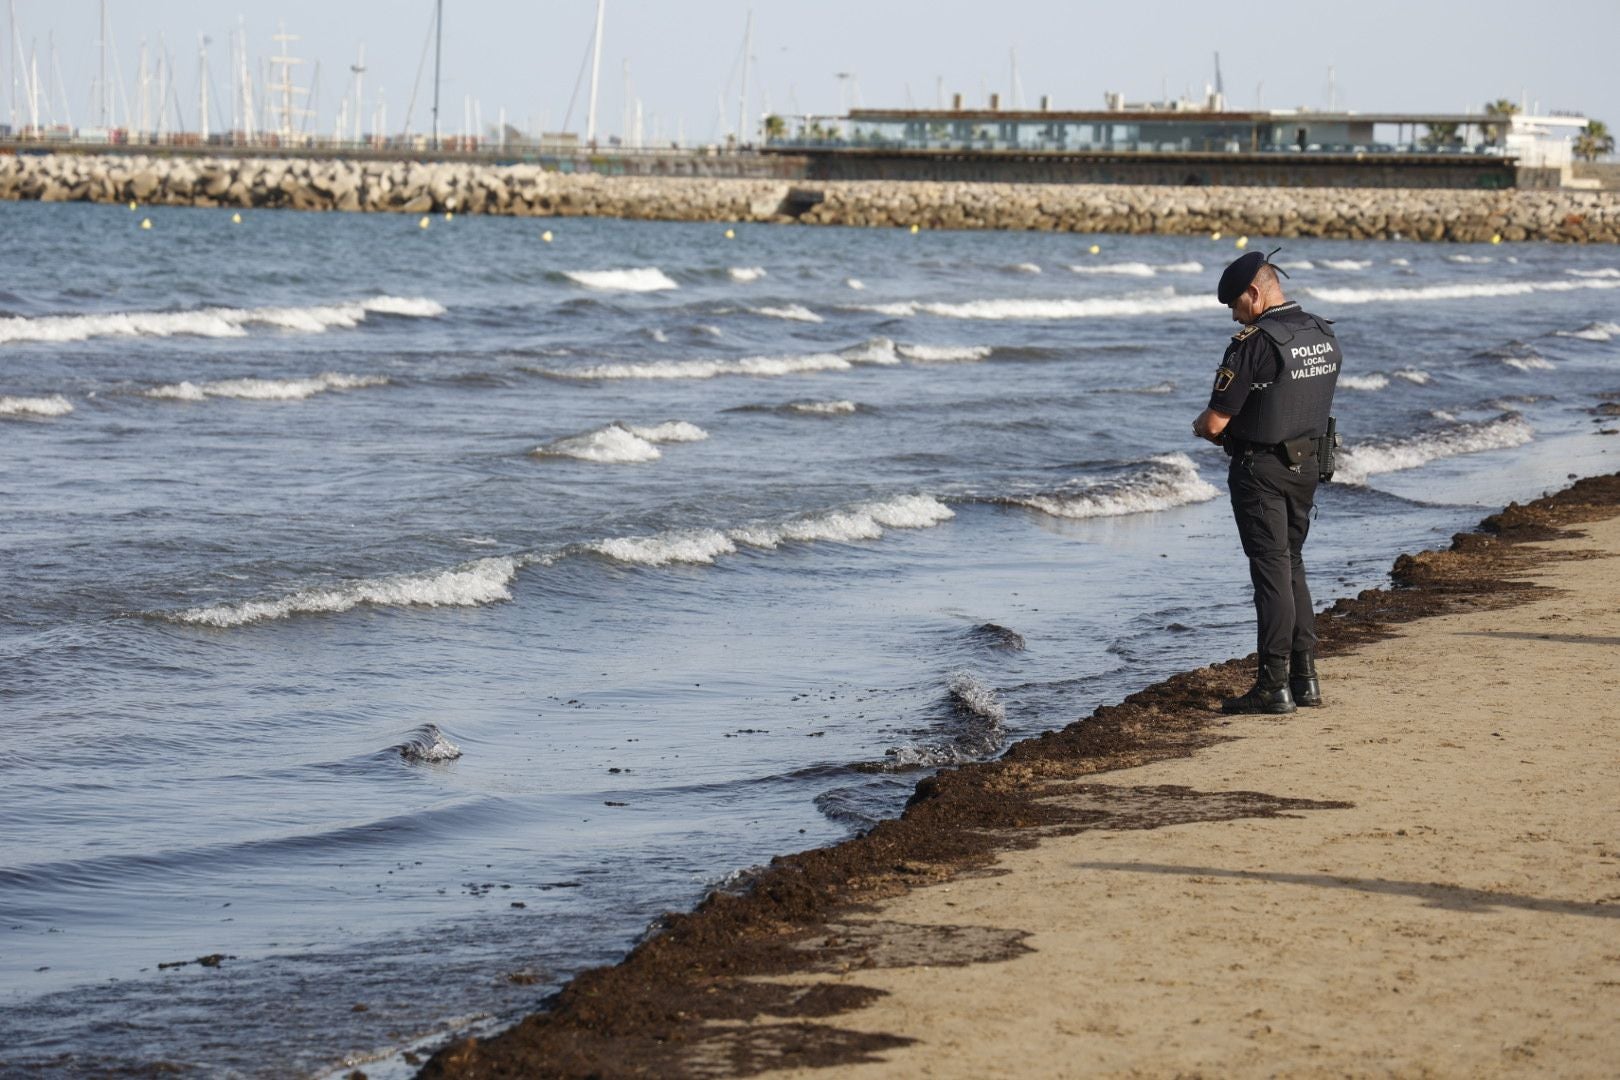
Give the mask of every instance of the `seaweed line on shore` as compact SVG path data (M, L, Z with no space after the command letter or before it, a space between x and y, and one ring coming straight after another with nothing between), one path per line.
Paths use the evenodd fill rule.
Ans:
M1008 958L1027 950L1020 938L969 927L921 927L850 921L879 900L966 874L993 874L997 854L1093 828L1153 828L1181 822L1253 817L1346 806L1243 792L1200 793L1178 788L1119 789L1082 783L1089 776L1182 756L1225 740L1215 700L1244 688L1253 670L1250 656L1175 675L1064 727L1017 743L999 760L946 769L919 783L903 815L837 845L776 858L744 891L714 891L689 914L670 914L617 965L583 971L545 1002L547 1009L488 1039L461 1038L438 1051L420 1073L429 1078L749 1075L772 1068L853 1065L909 1039L842 1029L826 1021L883 996L879 990L847 984L805 986L769 980L797 974L916 964L949 965ZM1449 612L1513 606L1547 590L1522 578L1538 564L1585 556L1523 546L1570 535L1567 527L1620 514L1619 473L1580 480L1560 492L1491 515L1473 532L1457 534L1448 549L1397 557L1390 586L1340 600L1319 617L1320 654L1330 658L1392 635L1399 624Z

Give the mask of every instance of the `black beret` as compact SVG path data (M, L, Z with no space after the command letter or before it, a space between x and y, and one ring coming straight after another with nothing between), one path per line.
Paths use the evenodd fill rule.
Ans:
M1266 263L1268 257L1258 251L1252 251L1241 256L1228 265L1221 277L1218 285L1217 296L1220 303L1230 306L1252 283L1261 266Z

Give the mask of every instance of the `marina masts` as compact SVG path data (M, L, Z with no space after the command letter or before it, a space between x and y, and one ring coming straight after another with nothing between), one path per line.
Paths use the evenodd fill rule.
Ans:
M750 133L747 124L749 64L752 45L753 10L749 9L746 20L741 72L741 83L739 99L739 113L737 129L737 142L739 149L747 142Z
M593 53L590 92L588 107L586 139L587 145L594 145L596 138L596 127L599 81L603 34L605 0L597 0L595 30L593 41Z
M437 0L435 18L435 61L433 115L433 148L437 151L440 147L440 90L442 47L442 28L443 0Z

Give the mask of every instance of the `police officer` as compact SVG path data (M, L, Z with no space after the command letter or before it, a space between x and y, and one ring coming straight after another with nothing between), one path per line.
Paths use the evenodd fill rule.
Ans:
M1194 434L1224 447L1230 457L1229 492L1244 553L1248 557L1258 624L1258 677L1248 693L1222 701L1223 712L1286 714L1299 705L1322 704L1314 662L1314 615L1302 557L1317 483L1319 439L1325 438L1341 359L1339 346L1329 323L1286 299L1270 256L1251 251L1231 263L1221 277L1216 295L1243 328L1233 336L1218 369L1208 407L1193 421Z

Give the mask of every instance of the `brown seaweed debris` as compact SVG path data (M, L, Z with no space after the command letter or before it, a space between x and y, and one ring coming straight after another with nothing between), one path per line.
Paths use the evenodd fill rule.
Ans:
M672 914L619 964L582 972L548 1001L549 1008L488 1039L465 1038L443 1048L422 1068L422 1077L663 1077L746 1076L776 1067L854 1064L909 1041L900 1036L852 1031L828 1022L873 1000L881 991L850 985L793 986L770 978L818 970L850 970L907 963L938 963L942 947L965 964L1016 955L1024 946L1016 936L987 939L971 927L908 927L871 923L869 902L968 872L989 873L997 852L1032 846L1045 835L1077 833L1096 826L1151 828L1178 821L1271 815L1343 805L1280 799L1259 793L1103 788L1074 783L1078 778L1191 753L1222 738L1215 700L1245 686L1253 665L1247 657L1177 675L1066 727L1016 744L999 760L944 770L919 783L903 815L837 845L776 858L744 894L714 892L689 914ZM1337 602L1317 621L1323 654L1341 654L1389 634L1395 624L1472 607L1518 603L1538 589L1521 577L1553 555L1523 545L1567 534L1568 526L1620 514L1620 474L1581 480L1561 492L1491 515L1475 533L1458 534L1448 550L1400 556L1392 585Z

